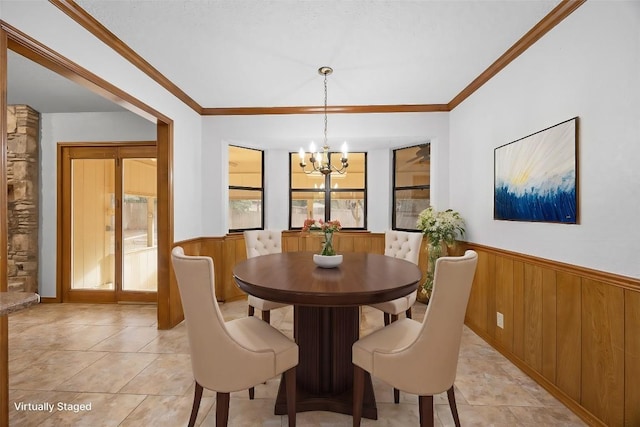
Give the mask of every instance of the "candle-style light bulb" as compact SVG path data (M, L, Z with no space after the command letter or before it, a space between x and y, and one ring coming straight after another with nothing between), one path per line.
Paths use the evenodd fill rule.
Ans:
M315 153L316 151L316 147L314 142L312 140L309 146L309 150L311 153Z
M342 152L342 158L347 159L348 157L348 149L346 141L342 144L341 150Z
M305 162L304 161L305 152L303 148L300 148L299 153L299 158L301 163Z

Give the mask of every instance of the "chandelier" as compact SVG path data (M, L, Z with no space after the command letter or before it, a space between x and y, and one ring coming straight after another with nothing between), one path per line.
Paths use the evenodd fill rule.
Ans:
M348 154L346 141L341 148L341 167L338 168L330 163L330 148L327 141L327 76L333 72L333 68L326 66L318 68L318 73L324 76L324 143L320 150L316 150L315 142L311 141L309 148L309 163L311 169L307 169L307 162L305 162L305 152L303 148L299 149L300 166L305 174L314 174L319 173L325 176L333 172L344 174L348 166Z

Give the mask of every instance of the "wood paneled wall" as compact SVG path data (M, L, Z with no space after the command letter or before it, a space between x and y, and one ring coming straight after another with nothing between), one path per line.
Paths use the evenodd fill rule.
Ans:
M592 426L640 426L640 300L640 280L596 271L479 245L462 243L451 251L459 256L465 249L475 249L480 256L466 315L466 324ZM219 300L228 301L246 297L234 283L232 274L233 266L246 258L243 234L231 234L223 237L202 238L179 243L187 254L212 256L215 264L216 292ZM338 252L384 252L384 233L340 232L333 239ZM282 241L284 251L320 251L322 238L319 234L306 235L291 231L284 231ZM426 271L426 241L420 256L420 270ZM504 315L504 328L497 327L496 311Z
M640 280L596 271L472 244L463 244L464 247L476 250L480 256L466 317L466 324L536 380L591 425L640 426ZM504 328L497 328L496 311L504 314Z
M235 233L220 237L206 237L175 243L184 248L186 254L211 256L214 260L216 284L216 294L219 301L231 301L242 298L246 298L246 294L238 288L233 279L233 267L239 262L246 259L246 251L244 239L242 233ZM359 252L384 253L384 233L356 232L340 232L334 236L334 248L340 253ZM282 242L283 251L301 251L320 252L323 237L318 234L305 234L295 231L283 231ZM426 273L426 242L423 241L419 264L422 271Z

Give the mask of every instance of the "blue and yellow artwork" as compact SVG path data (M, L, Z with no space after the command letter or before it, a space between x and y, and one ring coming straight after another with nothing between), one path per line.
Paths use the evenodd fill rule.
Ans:
M495 149L494 212L494 219L503 220L566 223L571 224L577 223L577 127L578 117L566 121Z

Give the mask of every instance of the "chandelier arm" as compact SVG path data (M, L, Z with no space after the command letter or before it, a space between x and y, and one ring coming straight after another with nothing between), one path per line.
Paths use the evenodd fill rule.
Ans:
M315 172L319 172L326 176L333 172L337 172L341 174L346 173L346 169L349 165L347 160L346 141L343 145L342 155L340 159L341 166L339 169L335 166L331 164L331 154L328 142L328 81L327 76L333 72L332 67L324 66L318 69L319 74L324 75L324 126L323 143L321 150L316 151L313 141L310 147L309 159L311 171L306 170L306 163L304 157L304 150L301 148L299 153L300 157L300 167L305 174L310 174Z

